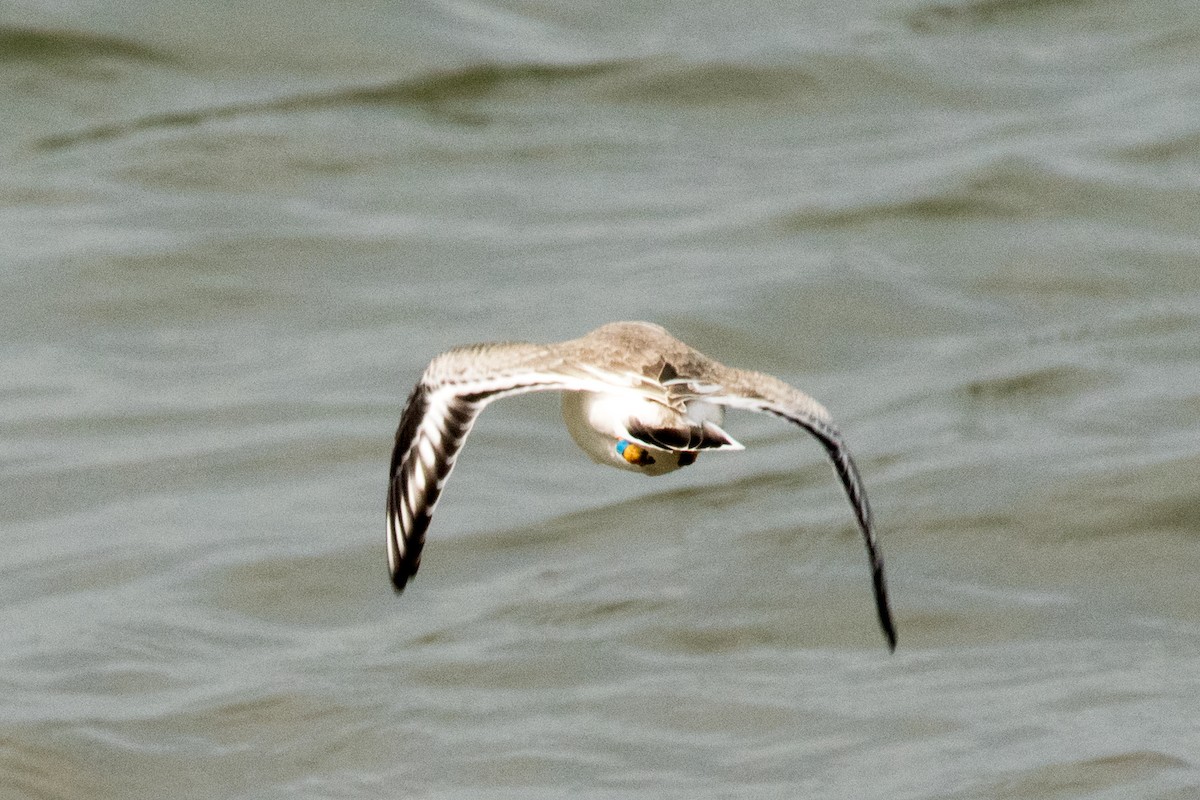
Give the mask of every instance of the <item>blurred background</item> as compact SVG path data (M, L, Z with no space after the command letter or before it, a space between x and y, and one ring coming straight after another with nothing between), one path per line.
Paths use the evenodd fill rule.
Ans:
M0 798L730 798L1194 798L1200 795L1200 362L1200 15L1195 2L1088 0L828 0L715 2L144 2L0 0ZM875 623L865 558L848 505L817 444L770 417L731 414L726 427L749 447L656 480L596 467L569 442L553 396L506 399L485 412L437 509L421 572L402 597L391 594L383 559L383 492L393 432L406 395L431 356L453 345L490 339L561 341L613 319L650 319L718 360L779 375L829 406L861 465L885 548L901 643L890 656Z

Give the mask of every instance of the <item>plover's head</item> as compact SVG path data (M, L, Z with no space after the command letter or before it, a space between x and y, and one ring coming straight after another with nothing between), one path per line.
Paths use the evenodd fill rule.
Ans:
M698 455L696 451L657 448L642 441L633 441L623 430L631 418L656 422L655 416L668 412L664 406L642 398L632 398L583 392L565 392L563 396L563 418L573 439L582 450L598 463L650 476L666 474L695 463Z

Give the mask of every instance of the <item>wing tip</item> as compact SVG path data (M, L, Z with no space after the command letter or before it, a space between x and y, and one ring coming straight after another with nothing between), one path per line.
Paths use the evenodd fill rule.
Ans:
M894 653L897 646L898 637L891 610L881 561L873 570L873 585L877 614L880 626L887 642L889 652Z
M399 594L403 592L409 582L416 574L419 563L419 556L414 559L402 549L400 542L396 538L397 532L389 526L388 535L388 570L390 582L395 593Z
M403 593L411 576L402 572L396 571L390 571L389 577L394 593L398 595Z
M890 618L881 621L881 623L887 644L889 653L895 653L897 647L898 639L897 634Z

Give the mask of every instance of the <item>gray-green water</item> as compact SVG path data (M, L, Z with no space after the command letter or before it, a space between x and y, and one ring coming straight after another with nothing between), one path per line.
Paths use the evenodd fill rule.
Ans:
M1200 797L1200 88L1200 9L1195 2L883 0L715 3L101 3L0 3L0 796L18 798L604 798L1173 799ZM505 400L484 413L438 509L421 573L403 597L392 596L383 564L383 487L392 433L406 394L430 356L454 344L492 339L564 340L611 319L649 319L726 362L780 374L831 407L857 456L880 522L901 639L889 656L873 619L864 553L821 448L775 420L732 416L728 428L749 447L654 481L594 466L571 445L550 396Z

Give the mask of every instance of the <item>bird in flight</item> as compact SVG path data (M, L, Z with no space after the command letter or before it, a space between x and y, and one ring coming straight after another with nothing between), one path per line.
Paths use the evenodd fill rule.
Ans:
M890 650L895 648L896 634L889 607L882 554L875 536L870 508L858 470L828 411L809 395L770 375L725 366L671 336L663 327L645 322L613 322L578 338L555 344L491 343L454 348L432 359L408 399L399 424L391 460L386 505L388 566L395 591L402 591L419 566L425 535L437 502L467 436L483 408L500 397L542 391L563 392L563 418L574 441L596 462L653 477L693 464L701 452L745 449L722 428L725 407L763 412L795 423L822 444L846 493L867 548L877 616Z

